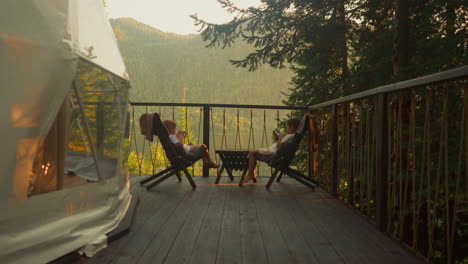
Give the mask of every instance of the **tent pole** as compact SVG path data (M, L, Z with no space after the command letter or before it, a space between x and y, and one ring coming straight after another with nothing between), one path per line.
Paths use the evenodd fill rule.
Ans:
M96 167L98 181L102 180L101 170L100 169L97 156L96 154L96 150L93 143L90 133L89 125L86 118L84 111L83 106L81 99L76 82L74 79L73 84L73 88L74 88L81 115L83 118L84 122L84 126L86 134L89 140L89 144L91 149L92 154Z
M77 120L73 119L71 124L70 127L73 127L73 125L75 122L76 121L78 125L83 144L85 148L86 152L90 152L88 145L85 138L84 137L84 133L78 116L76 119ZM73 109L75 106L73 102L73 100L70 96L70 100L72 107ZM81 116L81 112L80 110L80 114Z

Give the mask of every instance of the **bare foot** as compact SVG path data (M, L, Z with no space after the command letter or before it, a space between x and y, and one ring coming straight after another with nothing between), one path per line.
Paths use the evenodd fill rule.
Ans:
M250 173L250 175L254 182L256 182L257 176L255 171L254 171Z
M245 177L243 181L243 183L247 183L248 182L252 179L256 179L252 177L254 176L252 175L248 174L250 175L245 176Z

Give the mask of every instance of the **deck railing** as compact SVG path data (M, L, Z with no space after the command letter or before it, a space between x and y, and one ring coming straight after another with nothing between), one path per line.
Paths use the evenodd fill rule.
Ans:
M320 133L317 152L311 155L314 159L310 160L314 178L321 182L326 189L377 224L381 231L386 232L423 255L433 263L466 263L468 259L467 247L468 233L468 65L456 69L377 88L313 106L311 110L318 124Z
M214 151L218 149L245 149L249 150L267 146L271 144L271 132L275 129L281 130L280 126L284 119L296 114L299 116L308 111L308 107L299 107L264 105L209 104L193 103L167 103L145 102L131 102L132 110L132 140L133 148L136 153L137 165L141 174L145 159L149 160L152 174L166 164L161 164L164 157L159 157L159 162L155 161L157 153L162 153L157 138L151 144L143 139L139 132L138 120L141 114L148 112L157 112L161 114L161 118L175 120L178 125L178 129L188 132L187 143L204 144L209 148L213 159L217 158ZM203 167L201 174L207 177L210 173L209 168ZM308 167L308 161L303 161L304 165Z
M138 122L139 114L146 112L160 112L163 119L175 119L183 130L192 130L194 142L207 144L211 150L231 148L253 149L271 144L270 135L271 130L280 127L280 122L294 114L301 116L306 112L310 112L318 125L317 150L306 157L306 164L299 165L311 177L315 178L329 192L352 207L377 225L381 231L387 233L435 263L465 263L468 259L467 247L468 233L468 65L459 68L377 88L309 107L209 104L163 103L132 102L133 121ZM133 125L133 145L141 149L136 151L140 163L145 154L151 158L153 172L157 169L150 145L144 150L145 143L137 130L139 126ZM203 175L209 175L208 168L203 168Z

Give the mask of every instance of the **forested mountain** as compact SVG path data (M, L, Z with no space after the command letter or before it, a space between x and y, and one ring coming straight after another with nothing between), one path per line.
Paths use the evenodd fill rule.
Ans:
M246 44L237 43L232 47L224 49L218 48L206 48L199 35L189 35L183 36L170 33L166 33L130 18L120 18L111 20L132 84L131 101L176 102L181 102L185 90L187 103L222 103L245 104L268 104L279 105L284 98L281 92L287 91L293 73L288 69L274 69L270 67L264 67L254 72L250 72L245 69L232 66L228 60L233 59L240 59L252 51Z

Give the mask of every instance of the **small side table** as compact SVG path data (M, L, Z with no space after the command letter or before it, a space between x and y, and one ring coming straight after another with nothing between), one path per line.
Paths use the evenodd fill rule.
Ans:
M242 176L239 183L239 186L242 186L244 178L247 172L248 168L248 156L249 150L216 150L215 153L218 154L222 162L222 165L219 171L216 179L215 184L219 183L222 172L223 172L225 168L231 180L234 180L232 173L233 170L242 171Z

